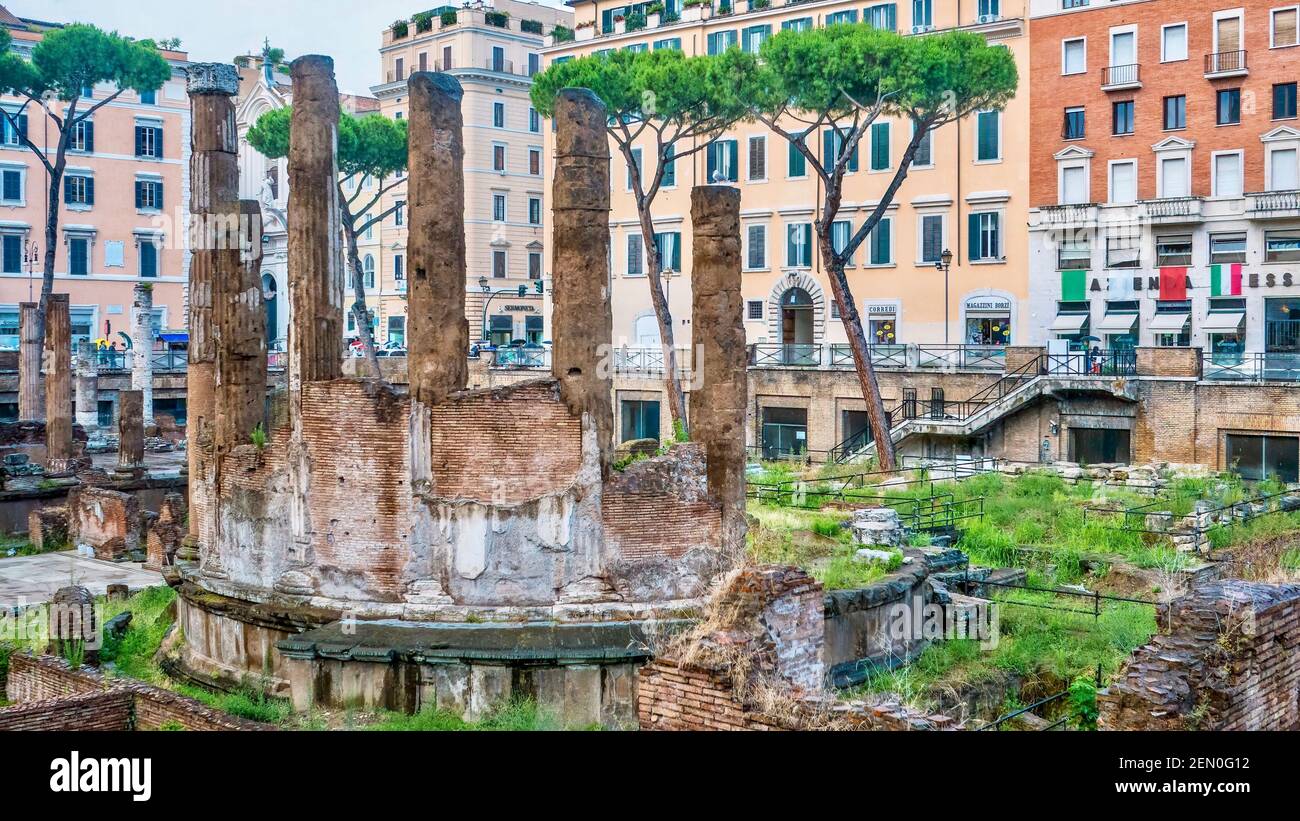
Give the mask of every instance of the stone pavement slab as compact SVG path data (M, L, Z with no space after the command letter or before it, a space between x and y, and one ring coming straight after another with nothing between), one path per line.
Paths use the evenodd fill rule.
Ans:
M85 586L94 595L104 595L109 584L126 584L133 592L139 589L163 584L162 574L144 569L140 563L116 563L80 556L74 551L62 551L31 556L12 557L0 559L0 610L48 601L59 588L74 584Z

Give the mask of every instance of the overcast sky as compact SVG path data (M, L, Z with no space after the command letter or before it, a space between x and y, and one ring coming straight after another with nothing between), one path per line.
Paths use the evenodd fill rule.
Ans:
M445 3L435 0L0 0L14 15L56 22L85 22L139 38L165 39L179 37L191 60L207 62L229 61L237 54L260 51L264 37L292 58L305 53L322 53L334 58L340 91L367 94L380 77L378 50L383 29L395 20ZM561 7L561 0L538 0L543 4Z

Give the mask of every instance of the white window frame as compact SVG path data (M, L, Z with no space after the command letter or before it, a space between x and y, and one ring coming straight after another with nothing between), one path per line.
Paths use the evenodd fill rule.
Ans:
M1165 168L1166 161L1173 160L1180 160L1184 163L1185 174L1184 185L1186 193L1177 195L1181 197L1191 196L1191 173L1192 175L1190 152L1170 152L1166 155L1157 156L1157 198L1168 198L1166 191Z
M26 190L28 179L28 168L26 164L5 162L0 164L0 172L16 172L19 176L19 200L7 200L3 199L2 179L0 179L0 205L8 207L22 208L27 206L26 195Z
M1219 197L1236 199L1244 196L1244 149L1211 152L1211 196L1215 198ZM1238 161L1239 179L1241 190L1235 193L1221 193L1218 175L1218 158L1222 156L1236 156Z
M86 203L81 201L75 202L69 201L66 196L66 190L60 193L64 200L64 205L68 210L79 211L85 211L92 210L94 206L93 203ZM72 178L95 179L93 172L86 170L78 170L76 171L65 171L64 179Z
M1269 29L1270 49L1283 48L1294 48L1300 45L1300 5L1293 5L1273 8L1269 10ZM1277 12L1292 11L1296 13L1297 17L1297 25L1298 29L1297 42L1291 44L1277 45L1275 37L1275 17Z
M1138 159L1108 160L1107 175L1107 204L1118 205L1134 205L1139 199L1139 176L1140 167ZM1133 169L1133 199L1129 201L1117 201L1114 197L1114 190L1115 186L1113 173L1115 168L1121 165L1131 165Z
M528 208L528 212L526 216L528 225L536 227L543 225L544 221L544 211L542 194L530 194L527 196ZM532 203L537 202L537 214L538 218L535 223L532 219Z
M977 265L1006 263L1007 259L1006 249L1007 243L1006 231L1007 227L1007 221L1004 209L972 209L969 213L976 216L991 215L995 216L998 249L995 256L982 257L977 260L970 260L971 264ZM967 242L971 243L977 241L974 237L967 237Z
M492 221L497 222L504 223L508 222L508 217L509 213L508 206L508 193L501 191L493 191L491 195L492 197ZM498 197L501 204L501 211L502 215L499 219L497 216L497 207Z
M1109 50L1107 67L1113 67L1134 64L1140 62L1140 45L1137 24L1131 24L1122 26L1110 27L1108 37ZM1116 63L1114 43L1117 36L1131 34L1133 38L1133 63Z
M1092 202L1090 160L1083 160L1058 161L1058 204L1062 205L1069 204L1086 204ZM1083 198L1077 203L1066 202L1064 183L1066 171L1075 168L1081 169L1083 173L1084 185Z
M530 176L540 177L544 176L544 164L542 148L537 146L529 146L528 150L529 158L529 170L528 172ZM531 170L532 160L534 154L537 158L537 173L533 174Z
M1001 110L992 109L992 110L977 111L972 118L972 123L974 131L974 157L972 161L974 165L982 165L999 164L1004 161L1004 124ZM978 159L980 133L979 128L980 116L989 113L995 114L997 121L997 156L992 159Z
M505 103L502 101L493 101L493 127L497 129L506 129L506 116ZM501 124L497 126L497 113L500 112L500 120Z
M940 240L941 250L949 247L948 238L948 221L946 211L924 211L916 214L916 231L915 254L916 265L922 267L933 267L935 260L927 261L923 259L924 255L925 222L927 218L937 217L941 220Z
M646 249L644 239L639 231L630 231L625 234L623 247L624 273L626 277L635 278L644 278L647 274L648 268L646 256ZM631 258L629 254L629 247L634 239L639 246L640 254L640 273L636 273L631 270L629 264Z
M503 277L499 277L508 280L510 277L509 254L507 249L499 248L491 248L490 260L492 279L498 279L495 275L496 266L495 261L497 254L501 254L503 261Z
M813 247L816 240L811 221L807 220L796 220L783 223L782 245L783 269L806 270L811 269L812 264L815 260L815 253ZM790 243L790 229L795 226L804 226L808 229L806 233L809 260L810 264L806 266L796 261L792 263L789 257Z
M145 183L160 186L165 182L161 176L153 175L136 175L133 180L132 192L134 200L134 188L136 184ZM160 205L149 206L143 205L137 209L137 213L147 213L149 214L158 213L162 210Z
M1087 36L1082 37L1069 38L1061 40L1061 76L1074 76L1087 74L1088 59L1088 47ZM1067 61L1066 57L1068 45L1078 43L1082 44L1083 50L1083 68L1079 71L1067 71Z
M1240 8L1228 9L1214 12L1212 18L1212 53L1216 54L1221 53L1218 39L1219 33L1218 23L1222 20L1237 18L1239 22L1239 30L1241 41L1240 46L1244 48L1247 34L1245 26L1244 9Z
M1295 152L1297 159L1298 178L1300 175L1300 141L1294 140L1285 140L1276 145L1266 145L1265 152L1265 191L1294 190L1296 189L1277 189L1273 187L1274 155L1280 151L1288 151ZM1300 185L1299 178L1296 185Z
M1188 25L1187 21L1164 24L1161 28L1161 39L1160 43L1161 51L1161 62L1164 63L1188 61L1190 58L1190 47L1188 39ZM1166 52L1166 32L1171 29L1180 28L1183 30L1183 39L1184 53L1182 57L1178 58L1170 58Z
M745 302L745 322L762 322L766 320L765 300L753 300L747 299ZM759 316L756 318L749 316L749 310L750 306L755 304L759 306Z
M503 142L495 141L491 143L492 172L504 175L508 173L508 144ZM496 168L496 152L497 148L501 148L502 164L501 168Z

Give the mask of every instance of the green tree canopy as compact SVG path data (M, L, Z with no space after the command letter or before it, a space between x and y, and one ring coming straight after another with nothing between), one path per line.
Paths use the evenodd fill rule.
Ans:
M390 119L379 114L370 114L358 117L345 112L340 115L337 158L342 178L365 175L381 180L405 169L408 160L407 122L403 120ZM268 158L276 159L288 156L292 107L285 107L267 112L259 117L248 133L248 140L251 146Z
M0 61L0 88L37 101L47 91L53 91L59 100L71 103L79 99L82 88L100 83L112 83L117 89L110 100L127 88L139 92L157 90L171 75L171 68L151 40L136 41L83 23L48 31L33 48L30 62L9 50L11 38L7 29L0 33L0 45L5 49Z

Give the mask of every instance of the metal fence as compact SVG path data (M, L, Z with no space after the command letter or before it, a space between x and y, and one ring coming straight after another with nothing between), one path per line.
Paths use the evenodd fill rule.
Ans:
M1281 352L1251 353L1228 353L1221 352L1204 354L1201 367L1203 379L1215 381L1256 382L1278 381L1283 382L1300 382L1300 353Z

